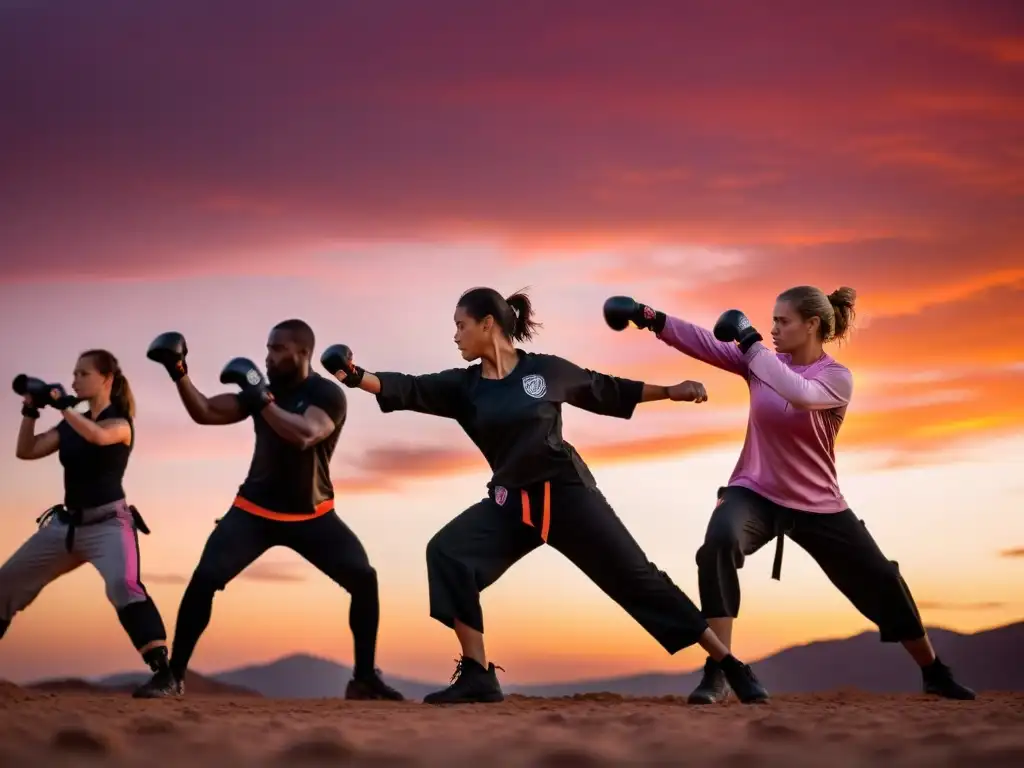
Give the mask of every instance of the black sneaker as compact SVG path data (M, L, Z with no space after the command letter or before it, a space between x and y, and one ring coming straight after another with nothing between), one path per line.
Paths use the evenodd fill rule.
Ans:
M730 688L720 664L708 656L705 663L702 679L698 685L688 697L688 704L712 704L724 702L729 698Z
M768 691L759 681L751 668L730 654L719 663L728 684L740 701L745 704L768 702L769 696Z
M384 682L380 676L380 670L374 669L372 674L356 675L348 682L345 693L345 699L352 700L379 700L404 701L404 696L399 692Z
M133 698L161 698L182 696L184 692L184 683L178 680L168 668L157 670L148 681L137 688L132 694Z
M923 684L924 693L950 699L961 700L972 700L976 699L976 693L969 688L957 682L954 678L951 669L937 658L932 664L922 668Z
M425 704L493 703L501 702L505 699L495 672L498 668L491 662L486 669L472 658L462 657L457 662L451 685L445 689L428 694L423 700Z

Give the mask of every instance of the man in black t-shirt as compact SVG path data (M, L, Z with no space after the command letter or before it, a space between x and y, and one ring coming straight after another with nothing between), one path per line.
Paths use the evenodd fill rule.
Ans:
M329 465L346 418L347 402L343 389L309 369L315 341L312 329L302 320L286 320L273 328L267 342L267 379L250 360L235 357L221 372L221 383L239 383L240 393L206 397L198 391L187 375L187 346L181 333L164 333L151 344L147 356L166 367L191 418L198 424L217 425L233 424L252 416L256 444L249 471L226 515L217 522L181 601L168 673L156 674L140 691L151 697L182 695L185 673L194 648L210 619L214 595L273 545L292 548L351 594L350 623L354 640L354 674L346 689L346 698L402 700L402 695L381 680L374 662L379 615L378 578L360 541L336 513Z

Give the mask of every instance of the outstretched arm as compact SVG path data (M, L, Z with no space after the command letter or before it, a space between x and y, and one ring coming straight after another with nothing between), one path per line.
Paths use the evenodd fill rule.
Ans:
M376 398L381 411L385 413L403 410L447 418L458 419L464 410L466 369L457 368L431 374L415 375L392 372L379 372L373 377L377 380L378 388Z
M579 408L601 415L630 419L638 403L668 400L701 403L707 401L707 393L701 382L685 381L671 386L657 385L605 374L580 367L562 358L551 356L554 376L563 388L564 402Z
M564 402L577 408L601 415L629 419L640 402L659 400L667 397L667 389L583 368L560 357L550 356L553 383L557 383L562 391Z
M358 388L371 394L378 395L381 391L381 381L375 374L364 371L363 376L359 383ZM345 374L341 373L335 375L340 381L344 382Z
M747 375L747 366L742 354L730 344L720 342L712 332L681 319L669 316L654 308L626 296L614 296L605 301L603 312L606 323L614 330L621 331L632 325L652 331L661 341L691 357L724 370L743 376Z
M837 364L825 367L812 378L806 378L791 369L772 352L760 342L755 342L747 351L745 357L751 373L766 384L796 408L807 410L825 410L848 405L852 396L853 380L849 370Z
M711 331L676 317L665 316L664 327L655 333L661 341L675 349L693 358L718 368L744 377L748 370L747 360L734 344L718 341Z
M465 407L466 395L465 385L468 369L460 368L448 369L439 373L416 375L393 372L370 373L353 362L351 349L345 345L337 344L328 348L321 357L321 363L339 381L349 387L356 387L375 395L381 411L385 413L404 410L448 418L458 419Z

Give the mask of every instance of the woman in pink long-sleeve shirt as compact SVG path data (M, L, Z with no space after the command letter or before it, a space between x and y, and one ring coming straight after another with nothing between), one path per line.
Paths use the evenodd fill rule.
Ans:
M855 291L844 287L827 296L815 287L799 286L779 294L773 313L772 338L777 352L773 353L741 312L732 309L722 315L713 332L624 297L612 297L604 307L609 326L620 331L630 323L653 331L661 341L691 357L746 378L750 392L750 410L744 446L727 486L719 490L718 500L697 558L702 611L717 635L729 646L740 603L738 571L746 558L777 537L773 578L780 579L783 538L787 535L811 555L837 587L863 615L879 626L882 642L901 642L921 667L925 692L949 698L974 699L974 692L956 682L950 669L935 655L912 597L896 563L885 556L863 523L849 507L840 490L836 472L834 444L853 394L851 371L824 352L823 344L845 338L854 314ZM716 664L708 658L701 683L691 694L690 703L713 703L728 698L729 688Z

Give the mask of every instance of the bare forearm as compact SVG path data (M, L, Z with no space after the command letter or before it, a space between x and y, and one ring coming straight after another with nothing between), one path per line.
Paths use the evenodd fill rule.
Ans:
M668 387L664 386L644 383L643 390L640 402L651 402L669 399Z
M314 443L318 436L316 427L300 414L296 414L285 411L275 404L271 403L262 410L262 415L267 424L286 441L303 449Z
M364 371L362 379L359 385L360 389L374 395L379 394L381 390L381 384L380 380L375 374Z
M18 434L16 446L16 457L22 459L28 458L31 454L35 443L35 428L36 420L24 416L21 423Z
M83 438L88 442L94 444L103 444L103 428L72 409L68 408L62 412L63 417L74 430Z
M185 374L176 384L180 398L190 417L198 424L203 424L208 421L209 405L208 398L200 392L191 381L189 376Z

